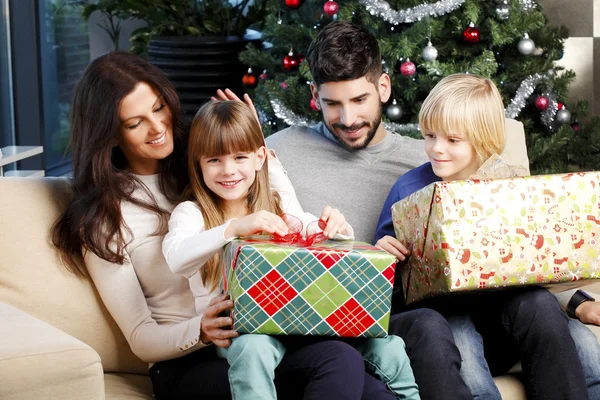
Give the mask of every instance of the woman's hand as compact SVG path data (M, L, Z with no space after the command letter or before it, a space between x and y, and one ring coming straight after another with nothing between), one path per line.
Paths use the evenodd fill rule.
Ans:
M239 334L231 329L232 321L231 317L221 317L218 315L233 308L233 302L230 300L228 295L222 294L211 299L209 306L205 309L201 323L200 330L200 338L203 343L207 344L212 343L219 347L228 348L231 343L231 339L239 336ZM229 327L226 329L222 328Z
M410 252L401 242L394 237L387 235L377 241L375 246L393 255L400 261L405 261Z
M288 233L288 227L282 218L268 211L261 210L244 217L232 220L225 231L225 238L250 236L259 232L264 232L270 234L277 234L283 236Z
M323 234L328 237L333 238L337 234L348 235L348 225L343 214L337 209L333 208L329 206L325 206L320 217L320 220L326 223L325 229L323 230Z
M211 100L214 101L242 101L234 92L229 89L222 90L218 89L216 97L212 95ZM251 110L256 119L259 123L260 127L260 122L258 114L252 101L246 92L243 96L243 101Z

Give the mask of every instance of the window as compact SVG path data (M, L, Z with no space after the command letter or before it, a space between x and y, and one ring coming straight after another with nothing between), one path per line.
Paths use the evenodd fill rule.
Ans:
M42 79L41 86L43 117L43 125L44 166L47 175L58 175L70 171L70 159L66 153L70 134L69 127L69 117L71 98L73 89L82 72L90 60L89 40L87 22L81 17L79 8L67 5L65 0L39 0L40 70Z
M12 85L10 47L10 36L9 38L10 26L8 4L8 0L0 0L2 13L0 17L0 127L1 131L0 136L0 147L15 145L14 123L13 114L12 91Z

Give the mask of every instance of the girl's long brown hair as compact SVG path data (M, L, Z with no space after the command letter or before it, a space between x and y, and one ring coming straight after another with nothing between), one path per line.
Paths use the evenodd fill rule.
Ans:
M188 167L190 178L190 183L185 196L188 200L195 201L199 206L204 219L205 229L209 229L223 224L226 219L221 204L221 199L206 186L200 166L200 158L205 157L214 157L241 152L253 152L266 145L262 131L258 122L247 105L241 102L234 101L208 102L198 111L192 123L190 134L188 150ZM279 197L271 191L268 175L268 164L266 161L261 170L257 171L255 180L249 189L247 199L247 208L249 214L261 210L266 210L277 214L281 213ZM221 258L218 252L202 267L201 275L204 285L214 290L218 284L220 278L219 267Z
M157 234L166 232L169 213L160 208L145 186L132 174L127 171L127 160L118 146L114 146L116 136L122 128L119 113L122 100L141 83L146 83L162 96L172 115L172 124L174 140L174 152L160 162L160 189L170 201L177 202L188 181L186 166L186 149L187 137L181 116L179 100L172 84L163 72L135 55L123 52L111 52L96 59L89 64L74 90L70 120L71 126L71 144L73 167L72 189L74 197L65 211L55 223L51 232L52 242L59 251L60 258L68 269L77 275L84 277L88 275L83 262L84 251L91 251L99 257L110 262L122 264L126 261L123 252L125 244L125 233L132 233L123 220L120 204L124 201L129 201L155 213L161 219ZM136 187L146 191L152 201L144 202L131 197Z

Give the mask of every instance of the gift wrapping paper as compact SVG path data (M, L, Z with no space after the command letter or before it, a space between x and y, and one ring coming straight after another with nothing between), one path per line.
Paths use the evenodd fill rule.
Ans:
M402 282L407 304L429 297L457 292L527 285L547 285L550 290L559 291L594 282L587 280L598 279L600 272L600 249L598 245L600 230L600 173L596 172L576 173L487 180L471 180L434 183L392 205L392 215L396 236L411 252L411 256L401 270ZM572 285L555 285L559 283Z
M234 331L245 333L260 333L278 335L312 335L354 337L386 337L388 329L395 268L395 257L366 243L329 241L308 247L277 243L257 239L243 240L234 240L226 247L222 267L224 290L229 293L234 303L232 314Z

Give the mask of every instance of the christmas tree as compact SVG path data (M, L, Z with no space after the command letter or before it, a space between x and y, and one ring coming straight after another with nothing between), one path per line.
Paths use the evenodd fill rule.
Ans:
M320 121L320 115L311 99L309 84L311 80L310 71L303 57L311 41L325 25L336 19L348 20L368 27L378 39L384 63L383 68L391 77L393 88L391 101L384 106L384 122L388 132L419 137L417 122L420 106L431 89L442 77L455 73L470 73L491 78L501 91L506 109L506 117L520 120L524 124L532 174L557 173L572 170L600 170L600 117L586 118L588 102L568 99L568 87L575 77L573 72L556 66L555 61L563 57L563 43L568 34L566 28L549 26L541 6L530 0L345 0L281 0L265 0L269 16L264 23L263 36L268 45L261 49L250 46L239 58L253 69L243 78L247 88L254 88L253 93L266 135L293 124L310 124Z

